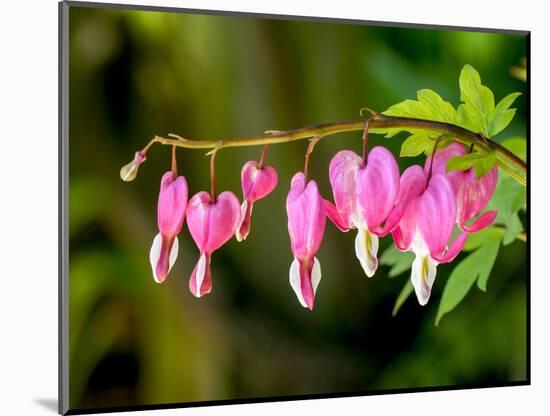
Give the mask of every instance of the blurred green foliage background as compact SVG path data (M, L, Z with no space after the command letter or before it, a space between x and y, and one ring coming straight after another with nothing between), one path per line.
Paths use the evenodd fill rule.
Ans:
M187 138L206 139L252 135L268 129L290 129L323 122L355 118L364 105L381 111L403 99L414 98L418 88L432 88L457 106L459 71L466 62L475 67L498 100L511 91L527 92L525 84L509 76L509 68L527 54L524 36L453 31L362 26L336 22L329 23L70 7L70 407L81 408L247 398L516 381L526 379L526 245L518 241L501 249L486 294L474 288L460 306L435 328L434 321L440 294L453 265L440 265L430 303L423 308L411 297L394 319L391 308L409 273L389 279L384 265L371 280L365 277L354 253L354 233L341 233L328 221L319 257L323 272L313 313L301 308L289 284L288 271L292 258L286 226L285 200L291 176L302 168L306 141L270 147L267 162L278 169L280 186L254 209L252 233L243 244L232 240L213 255L214 292L199 301L188 292L187 282L199 254L184 225L177 263L163 286L153 282L148 255L156 229L156 202L161 175L170 168L170 148L155 144L134 183L123 183L118 172L154 134L177 133ZM361 149L360 132L329 137L316 146L310 169L324 196L329 198L328 163L340 148ZM240 197L240 168L247 160L259 158L261 147L222 150L217 159L219 191L232 190ZM179 171L187 177L191 195L209 187L208 160L200 150L178 150ZM526 94L517 101L518 111L512 125L496 139L526 134ZM372 136L372 144L384 144L398 156L401 140ZM423 160L401 159L401 168ZM388 237L381 242L381 252L391 241Z

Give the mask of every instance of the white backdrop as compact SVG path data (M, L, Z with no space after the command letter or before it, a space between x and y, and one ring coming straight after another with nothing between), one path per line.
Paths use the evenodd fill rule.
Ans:
M0 31L1 48L0 131L1 136L0 159L1 283L0 308L0 376L1 388L0 413L10 415L53 415L57 399L57 130L57 5L55 0L13 0L2 4ZM367 414L398 414L457 415L490 413L503 415L540 414L544 408L549 409L550 335L548 300L550 293L550 274L544 265L549 231L548 179L550 128L544 129L544 123L549 120L549 57L550 32L544 1L505 2L490 0L462 0L458 2L407 0L365 1L341 0L333 2L282 0L251 1L244 0L146 1L112 1L110 3L145 4L210 9L436 24L532 30L532 240L532 386L522 387L427 393L216 407L147 412L152 415L212 415L221 413L231 415L328 413Z

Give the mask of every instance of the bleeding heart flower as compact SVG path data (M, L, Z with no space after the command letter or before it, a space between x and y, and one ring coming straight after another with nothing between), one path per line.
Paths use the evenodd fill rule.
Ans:
M341 150L332 159L329 166L329 180L331 184L335 204L327 200L324 201L327 215L329 218L341 231L346 232L352 228L356 228L363 223L362 216L358 206L356 194L356 181L357 175L363 164L362 158L352 151L348 150Z
M450 180L456 195L457 203L457 213L456 222L460 229L468 233L474 233L483 229L492 224L497 215L497 210L488 211L481 215L469 225L467 223L484 209L490 200L496 188L498 177L498 168L495 166L486 174L480 178L478 178L473 167L465 171L456 171L446 172L446 166L449 159L454 156L462 156L466 154L466 150L463 144L454 142L445 148L436 151L432 167L432 172L446 174ZM424 169L428 173L432 158L430 156L426 161Z
M376 146L369 153L364 166L357 174L357 201L363 221L358 227L358 232L355 242L356 254L367 276L372 278L378 266L377 254L378 248L378 238L387 235L396 227L403 213L403 204L395 205L399 189L399 170L396 160L390 151L383 147Z
M278 181L278 176L276 171L273 167L267 166L260 167L257 161L248 161L243 167L241 171L241 176L243 196L243 202L241 206L241 211L240 222L236 231L236 237L239 242L246 239L250 231L251 223L251 215L254 202L255 202L265 197L274 190Z
M292 179L290 192L287 197L286 207L288 218L288 226L291 242L291 248L294 258L290 268L289 277L291 286L295 292L301 305L313 310L315 293L321 278L321 269L319 261L315 256L321 243L326 222L325 209L324 203L314 179L307 181L303 172L297 172Z
M392 233L393 238L398 249L402 251L411 251L415 253L416 257L412 264L411 279L418 300L421 305L425 305L429 299L432 286L436 276L437 264L451 262L461 250L466 240L467 235L463 233L459 235L451 245L447 247L455 224L456 216L456 198L449 178L443 174L435 174L429 179L420 165L414 165L405 170L400 180L400 186L397 201L405 206L404 212L398 226Z
M176 259L178 252L178 240L177 235L181 230L185 217L188 194L188 189L186 181L183 176L176 177L173 172L169 171L164 174L161 180L160 191L158 202L158 224L159 232L154 239L150 252L150 260L154 278L157 283L162 283L166 278Z
M238 198L231 192L222 192L213 202L210 193L202 191L193 196L189 201L187 209L187 224L192 237L200 251L199 260L193 271L189 281L190 292L197 297L210 293L212 286L212 278L210 266L212 253L228 241L234 235L240 216L240 210Z

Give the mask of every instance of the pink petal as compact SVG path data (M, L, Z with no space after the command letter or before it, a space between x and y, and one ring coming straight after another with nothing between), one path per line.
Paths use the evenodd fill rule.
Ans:
M240 218L240 205L236 196L231 192L226 191L220 194L217 198L215 203L211 203L211 196L206 192L202 191L193 196L190 200L187 211L187 222L189 230L193 239L201 251L211 253L216 250L228 241L234 234Z
M345 231L352 227L352 215L357 211L356 194L356 176L363 163L362 158L352 151L348 150L342 150L335 155L330 162L329 171L329 179L331 184L336 210L340 219L340 224L342 227L335 223L339 228Z
M295 174L291 182L291 189L288 195L286 206L288 218L288 228L291 240L291 248L294 256L300 258L313 256L318 250L322 240L326 221L325 209L325 205L314 180L309 180L306 186L304 173L300 172Z
M467 233L474 233L479 231L491 225L495 220L497 216L498 212L496 210L492 210L486 212L480 216L474 221L469 225L463 224L459 224L459 228Z
M399 189L399 169L394 157L386 148L378 146L373 148L369 153L365 167L358 172L357 179L357 198L361 212L367 223L369 230L376 230L385 222L396 201Z
M477 178L473 167L463 175L462 179L458 185L457 196L457 222L460 227L464 229L464 224L483 210L491 198L496 188L498 177L498 170L496 166L481 178Z
M263 198L273 191L277 184L278 180L278 176L276 171L273 167L267 166L260 168L258 163L255 161L248 161L243 167L241 171L241 175L243 198L253 202Z
M391 232L398 226L401 219L404 213L406 207L406 203L399 203L391 210L386 221L384 225L372 230L372 233L380 237L384 237Z
M416 209L417 199L414 199L408 203L405 208L403 214L397 227L392 232L392 236L397 249L401 251L407 251L412 244L416 233L417 224L416 219Z
M185 178L181 176L174 178L172 172L166 172L163 176L161 180L160 192L158 202L158 226L159 230L163 235L170 236L176 236L181 230L185 217L188 195L188 188Z
M400 181L397 203L407 203L420 196L426 188L427 184L427 176L421 166L417 165L412 165L405 170L401 176Z
M415 235L417 226L416 219L416 202L418 198L425 190L427 182L427 178L421 166L417 165L413 165L406 169L403 173L400 179L400 183L396 206L404 205L403 212L398 225L391 233L397 248L402 251L406 251L412 243Z
M199 260L193 271L189 280L189 288L191 292L195 297L199 298L211 292L212 286L212 279L210 263L211 261L211 255L207 253L201 253Z
M458 183L464 174L462 171L455 171L447 172L446 167L448 160L452 157L466 155L466 147L462 144L457 142L453 142L446 147L438 149L435 154L435 158L432 167L432 174L447 174L456 193ZM432 156L428 156L425 162L424 168L426 175L428 175L432 158Z
M345 232L349 231L349 224L341 218L339 213L337 209L333 203L327 200L323 200L327 217L334 223L334 225L342 231Z
M440 263L447 263L453 261L455 257L459 254L467 240L467 233L461 233L454 241L451 245L443 255L437 255L433 258Z
M436 174L431 177L426 190L418 199L416 210L417 225L420 232L429 249L431 256L435 258L442 255L451 236L455 224L456 214L456 208L455 195L450 182L446 175L442 174Z

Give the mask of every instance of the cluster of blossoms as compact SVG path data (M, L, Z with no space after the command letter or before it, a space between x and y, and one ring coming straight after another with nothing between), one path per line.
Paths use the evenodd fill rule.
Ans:
M372 278L378 267L377 253L380 238L390 234L398 250L415 252L415 257L411 269L411 279L419 303L424 306L429 299L438 264L451 262L464 246L468 234L476 232L492 224L496 217L496 210L481 214L494 192L498 177L496 166L479 179L473 170L446 172L447 161L452 157L465 155L468 151L462 143L454 142L426 159L425 166L415 165L408 167L401 175L395 157L384 147L375 147L362 157L350 150L342 150L332 158L329 168L329 176L334 202L322 198L315 180L307 178L307 167L293 176L286 202L290 240L293 257L289 274L290 283L302 307L313 309L315 294L321 278L321 267L316 255L322 242L327 216L343 233L356 228L355 253L366 275ZM209 293L212 288L211 260L213 252L235 236L238 241L246 240L251 228L251 216L254 203L270 194L277 185L278 177L275 168L264 165L265 148L261 161L248 161L242 168L241 175L243 198L242 205L234 193L226 191L218 195L202 191L188 199L188 188L184 176L178 176L174 155L172 169L164 174L161 180L158 208L158 222L159 234L155 237L149 254L155 282L163 283L176 259L178 251L178 236L186 219L189 231L200 252L199 259L189 279L189 289L197 298ZM146 156L138 151L129 174L133 175ZM460 229L459 235L450 242L455 225Z

